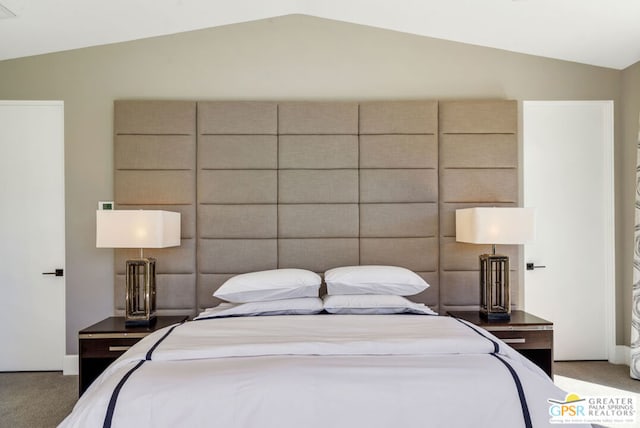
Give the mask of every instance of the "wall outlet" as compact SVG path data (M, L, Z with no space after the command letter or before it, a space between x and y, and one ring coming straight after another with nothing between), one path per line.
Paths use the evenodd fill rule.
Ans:
M114 205L113 201L99 201L98 204L98 210L112 210L114 209Z

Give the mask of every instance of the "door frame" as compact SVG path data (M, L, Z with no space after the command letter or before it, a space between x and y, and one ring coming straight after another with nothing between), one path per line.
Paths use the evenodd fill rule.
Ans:
M604 285L604 305L606 350L608 361L614 364L629 364L629 352L624 352L625 347L619 347L616 343L616 321L617 317L615 304L616 298L615 243L615 198L614 175L614 100L571 100L553 101L523 100L520 109L520 155L521 175L520 179L522 200L524 200L524 142L525 110L527 106L563 106L597 104L601 106L605 126L602 137L604 145L603 149L602 164L604 176L602 186L603 197L605 201L603 232L605 258L603 262L604 275L607 280ZM521 284L526 287L524 279L524 270L521 270ZM524 291L520 303L524 306ZM522 251L522 260L524 261L524 251Z

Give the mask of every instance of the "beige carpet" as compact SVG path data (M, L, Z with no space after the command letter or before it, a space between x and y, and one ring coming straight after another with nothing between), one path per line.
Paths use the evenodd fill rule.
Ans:
M71 411L77 399L78 391L78 376L63 376L61 372L20 372L16 373L0 373L0 428L49 428L54 427L62 421Z
M581 397L587 396L636 397L636 403L640 406L640 381L629 378L629 367L625 365L615 365L602 361L581 361L577 362L554 362L554 383L569 393L574 393ZM636 424L620 424L596 425L596 427L617 428L640 428L640 415Z

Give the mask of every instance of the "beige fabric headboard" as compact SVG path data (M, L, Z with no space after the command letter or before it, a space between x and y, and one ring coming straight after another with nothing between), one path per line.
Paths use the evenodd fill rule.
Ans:
M455 209L479 206L517 206L518 196L517 113L517 103L513 101L453 101L439 103L440 130L439 141L440 153L439 160L440 190L440 281L443 286L440 295L440 306L446 310L465 309L479 306L479 270L478 254L491 252L490 247L455 242ZM498 251L509 256L511 271L519 270L517 246L500 245ZM517 302L520 288L517 274L511 274L512 302Z
M412 298L443 312L450 309L478 307L478 255L488 248L455 242L454 209L482 205L516 205L518 188L516 124L516 101L274 102L115 101L115 200L117 208L155 207L183 213L182 247L146 252L158 258L158 305L161 313L193 313L217 303L211 293L233 274L282 267L300 267L321 273L334 266L364 264L389 264L407 267L423 276L432 287ZM133 253L116 250L116 313L123 311L124 260ZM515 255L517 247L500 247L500 251Z
M196 102L133 101L115 102L114 113L114 192L116 209L160 209L181 212L181 247L145 251L145 255L157 258L157 303L161 314L190 314L195 312L196 296ZM125 288L125 260L138 257L138 250L119 250L115 251L115 298L116 314L124 314Z

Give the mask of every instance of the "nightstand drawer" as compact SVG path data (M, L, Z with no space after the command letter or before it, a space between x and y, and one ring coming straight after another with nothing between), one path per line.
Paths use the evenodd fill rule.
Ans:
M110 317L82 330L78 333L79 345L79 390L80 396L98 376L113 362L132 346L143 338L158 330L186 320L188 316L158 316L155 322L147 326L127 326L124 317Z
M493 334L515 349L548 349L552 348L553 338L553 330L513 330L493 331L489 328L488 330Z
M80 351L84 358L115 358L119 356L140 340L140 338L107 338L103 339L86 339L80 340Z

